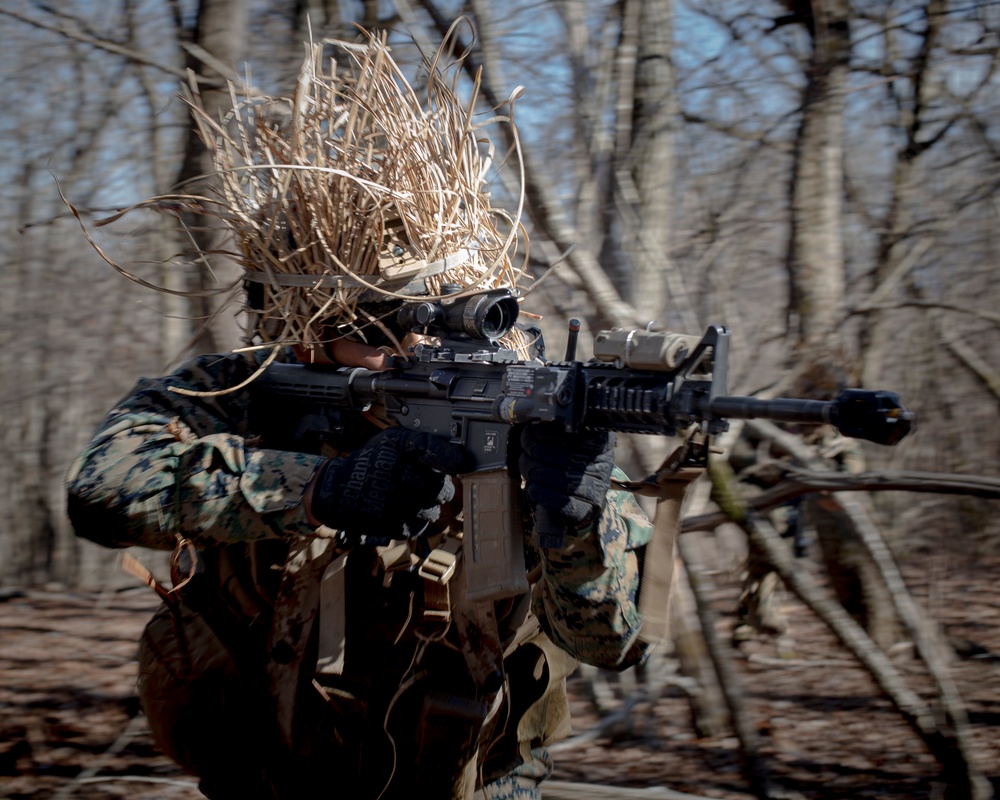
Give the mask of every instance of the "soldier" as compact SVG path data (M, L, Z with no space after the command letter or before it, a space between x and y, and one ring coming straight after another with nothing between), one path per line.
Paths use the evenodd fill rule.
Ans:
M543 506L566 532L562 547L544 549L525 536L530 590L469 618L440 607L417 568L446 533L462 525L454 504L465 452L447 440L384 425L377 406L306 449L272 408L261 408L252 380L272 358L382 369L407 355L405 332L395 328L393 312L406 297L435 297L443 290L516 286L511 251L518 225L491 208L483 183L487 163L469 117L434 64L428 65L422 106L395 65L382 38L346 47L351 73L324 74L319 47L307 58L294 97L238 106L223 129L203 116L206 141L214 150L220 194L201 203L230 226L245 272L250 345L232 354L199 356L164 378L144 379L108 413L68 475L69 513L78 534L108 547L140 546L173 551L170 589L145 576L165 600L141 636L138 692L154 736L164 751L200 779L200 790L211 800L297 798L325 792L356 798L539 798L538 786L553 768L545 746L568 730L565 679L581 661L619 671L640 662L637 550L649 541L650 527L631 494L612 490L614 438L601 432L568 436L541 423L525 427L520 462L528 530L533 509ZM482 650L493 647L502 655L496 673L482 670ZM512 348L528 344L515 329Z
M776 529L783 537L792 541L794 555L798 558L806 557L815 534L841 600L849 610L848 596L841 592L836 559L831 557L834 548L851 536L843 532L842 515L838 503L824 493L815 493L788 502L771 511L769 515ZM737 620L733 633L733 642L738 645L758 634L775 637L787 633L788 621L778 604L781 582L766 557L751 544L737 608ZM737 479L753 490L771 488L782 480L789 458L775 449L772 440L755 436L744 429L728 457ZM830 400L851 384L850 373L842 365L848 362L839 349L833 348L819 355L814 355L796 377L792 395L803 399ZM858 442L842 435L832 425L785 425L786 430L797 434L835 469L856 473L863 471L863 455Z

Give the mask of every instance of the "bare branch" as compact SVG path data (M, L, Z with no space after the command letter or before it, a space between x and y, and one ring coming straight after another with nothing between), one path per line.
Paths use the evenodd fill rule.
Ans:
M152 67L163 72L183 79L187 79L187 72L182 68L161 63L151 59L139 52L107 40L101 39L65 25L54 24L30 17L8 8L0 8L0 14L4 14L25 23L72 40L87 44L110 53L122 56L131 62ZM225 81L216 81L199 76L198 80L201 85L216 88L225 87Z
M905 277L919 261L933 243L933 239L925 238L917 241L906 256L902 259L882 281L865 301L858 306L854 311L867 311L880 306L886 298L892 295Z
M952 494L974 496L989 499L1000 499L1000 478L981 476L909 471L871 472L856 474L816 471L789 468L784 480L773 487L744 501L748 508L758 512L772 509L798 497L816 492L901 491ZM713 512L684 518L682 532L710 530L731 520L724 512Z
M1000 374L994 369L987 362L978 352L965 342L956 334L941 326L941 330L947 346L962 362L968 368L982 381L995 398L1000 399Z
M946 310L969 315L996 324L1000 324L1000 314L959 304L933 300L925 300L914 298L892 302L881 303L869 306L867 303L850 313L879 309L897 309L909 307Z
M587 248L577 246L583 239L575 227L557 212L558 203L541 177L547 174L535 161L530 151L521 151L524 168L524 186L531 218L535 225L553 241L559 251L568 252L567 263L581 279L582 284L595 307L603 325L626 327L645 324L636 309L622 299L621 295L592 252ZM432 0L421 0L421 6L430 16L439 33L444 36L452 24ZM489 75L483 75L481 86L483 99L492 107L499 108L506 103ZM470 76L474 76L482 66L475 50L462 64ZM519 148L514 131L508 126L500 126L511 151ZM466 50L467 45L457 35L454 39L456 51ZM484 41L491 39L491 31L483 29L480 23L479 36Z
M601 786L597 785L554 781L547 781L544 785L542 794L546 800L708 800L707 798L674 791L663 787L654 787L639 789L633 789L617 786Z

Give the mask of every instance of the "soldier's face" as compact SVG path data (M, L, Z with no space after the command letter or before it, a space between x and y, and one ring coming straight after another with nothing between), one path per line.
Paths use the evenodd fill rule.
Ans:
M391 366L393 354L385 349L343 338L339 338L320 346L310 348L300 344L292 347L297 359L302 363L309 364L354 367L361 367L374 370L384 370Z
M418 334L408 333L401 342L402 352L388 346L376 346L346 338L337 338L320 347L308 348L303 345L292 346L295 354L300 362L310 364L358 367L380 371L391 368L394 356L405 356L411 347L427 338Z

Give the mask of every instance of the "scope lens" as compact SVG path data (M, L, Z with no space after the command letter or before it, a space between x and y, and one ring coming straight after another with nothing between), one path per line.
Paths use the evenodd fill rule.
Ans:
M491 339L501 337L510 329L514 322L511 318L505 301L511 298L505 298L487 304L480 314L477 314L478 322L477 326L484 336Z

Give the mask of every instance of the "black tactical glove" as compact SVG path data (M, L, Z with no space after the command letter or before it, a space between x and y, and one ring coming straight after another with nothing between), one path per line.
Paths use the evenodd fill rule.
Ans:
M439 516L441 504L453 499L455 490L449 474L461 472L467 457L464 448L439 437L398 428L389 428L379 433L347 457L331 459L322 467L313 490L312 514L324 524L340 530L349 544L387 544L389 540L416 536Z
M615 435L604 432L581 431L571 434L555 423L536 423L525 426L521 439L523 451L519 462L522 475L525 479L528 499L536 508L536 529L539 516L537 509L541 507L551 522L571 531L579 531L596 520L605 507L614 461ZM538 530L541 537L555 532Z

